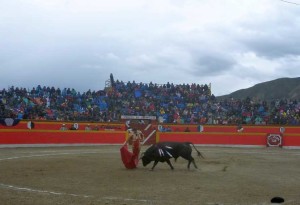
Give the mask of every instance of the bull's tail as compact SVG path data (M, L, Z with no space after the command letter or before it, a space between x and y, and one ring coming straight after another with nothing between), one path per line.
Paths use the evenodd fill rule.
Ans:
M204 159L204 157L200 151L198 150L197 149L194 145L194 144L190 142L186 142L191 145L192 145L195 150L196 151L198 156Z

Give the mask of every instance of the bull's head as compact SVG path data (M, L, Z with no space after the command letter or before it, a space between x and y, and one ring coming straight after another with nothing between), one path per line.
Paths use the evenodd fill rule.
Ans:
M147 165L152 161L151 158L146 155L144 154L146 153L142 153L141 158L140 156L139 161L141 159L144 167L145 166Z
M155 151L154 147L152 144L146 151L142 153L140 158L142 161L144 167L150 163L150 162L154 161L154 158L152 156L152 152Z

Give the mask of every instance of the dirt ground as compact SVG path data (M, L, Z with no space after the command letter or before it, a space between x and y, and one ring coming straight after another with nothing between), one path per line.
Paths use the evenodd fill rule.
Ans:
M300 150L292 150L277 148L231 148L209 147L197 147L205 156L204 160L193 155L199 168L187 170L187 161L181 158L175 162L171 160L176 170L172 171L166 163L159 163L154 171L150 171L151 165L143 168L140 162L138 169L128 170L123 166L120 157L119 146L91 146L79 147L73 146L71 147L46 147L24 148L0 148L0 204L5 205L51 205L55 204L70 205L171 205L193 205L197 204L210 205L256 205L271 204L270 200L277 195L285 199L284 204L300 204ZM142 150L147 149L146 145Z

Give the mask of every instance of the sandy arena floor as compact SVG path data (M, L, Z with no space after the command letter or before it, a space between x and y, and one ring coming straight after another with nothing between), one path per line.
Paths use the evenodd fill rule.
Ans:
M186 170L187 161L181 158L176 163L172 160L175 170L171 171L167 163L159 163L153 171L149 171L152 164L145 168L140 164L138 169L126 171L120 159L119 146L86 146L84 147L0 148L0 204L5 205L52 205L56 204L71 205L186 205L258 205L269 204L272 197L279 196L285 199L285 204L300 204L300 150L291 150L276 148L231 148L197 147L206 156L204 160L195 156L193 151L199 170L194 169L191 165L191 170ZM142 150L146 149L145 145Z

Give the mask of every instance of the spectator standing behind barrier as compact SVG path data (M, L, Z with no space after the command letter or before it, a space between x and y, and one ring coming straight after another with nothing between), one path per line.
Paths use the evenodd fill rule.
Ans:
M74 123L70 128L70 130L77 130L76 125Z
M90 124L87 124L86 128L85 126L85 131L90 131L91 129Z
M99 126L97 124L93 129L93 130L98 131L99 131Z
M189 127L185 127L187 128L183 131L186 132L190 132L190 131Z
M35 125L34 122L30 121L27 123L27 128L30 129L34 129Z
M237 127L237 132L243 132L244 128L243 128L242 124L238 124Z
M60 130L64 131L67 130L68 130L68 129L65 124L62 124L61 128L60 126Z

